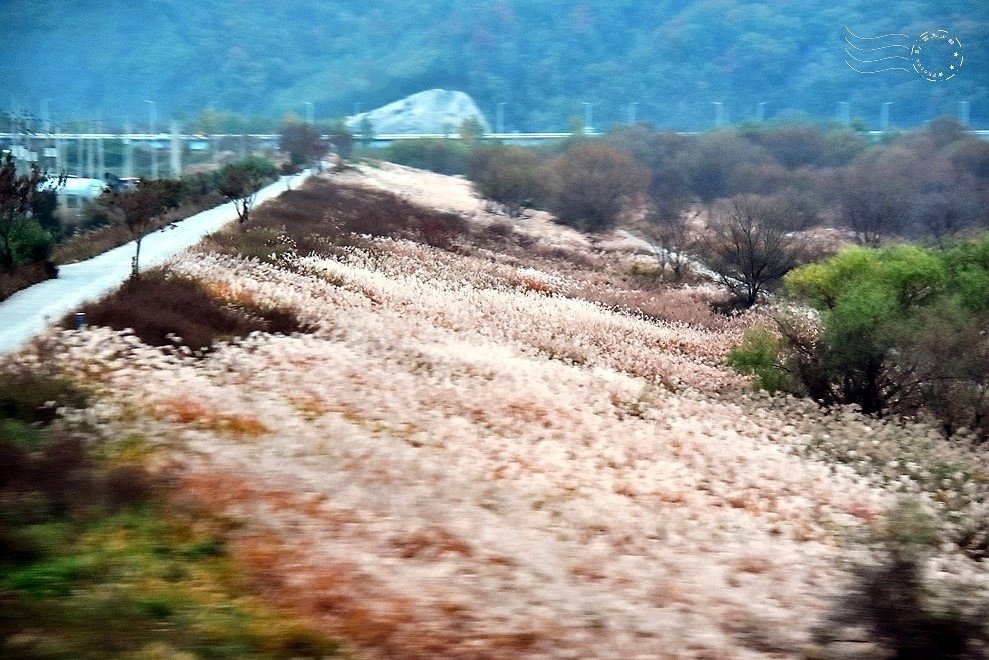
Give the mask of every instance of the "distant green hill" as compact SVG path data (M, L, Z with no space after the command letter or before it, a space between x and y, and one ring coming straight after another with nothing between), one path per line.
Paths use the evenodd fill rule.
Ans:
M257 2L246 0L148 0L114 1L6 0L0 7L0 108L13 104L36 111L46 97L57 115L145 119L147 98L159 102L159 117L196 114L207 105L240 113L279 116L290 111L303 114L303 101L314 102L318 117L352 114L357 103L365 110L421 90L438 87L469 92L493 122L497 103L503 102L507 130L561 130L582 113L581 101L593 103L593 123L600 128L626 119L632 102L637 116L663 127L689 130L710 127L714 116L712 101L724 102L731 121L754 117L758 102L765 102L766 117L833 116L838 101L850 101L853 114L876 126L882 101L893 101L892 123L909 127L941 114L955 114L958 100L970 100L972 123L989 128L989 6L982 0L887 2L840 0L831 3L727 0L615 0L608 2L561 0L397 0ZM842 39L845 25L864 35L947 29L961 37L966 59L960 75L946 83L931 83L912 73L896 71L873 75L855 73L845 65Z

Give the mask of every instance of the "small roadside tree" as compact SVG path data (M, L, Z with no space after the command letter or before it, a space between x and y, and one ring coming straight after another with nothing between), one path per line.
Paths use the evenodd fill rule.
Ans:
M141 179L135 188L128 190L110 190L104 193L102 201L109 210L130 232L135 242L135 254L132 260L131 277L137 279L140 275L140 257L143 238L153 230L160 215L170 208L177 207L180 195L180 181L167 179L151 180Z
M703 250L709 267L714 271L740 307L749 308L757 302L761 294L775 286L791 270L800 264L806 253L804 248L791 233L794 227L787 213L787 204L779 198L744 195L730 199L710 223L703 244Z
M287 153L293 165L299 166L311 163L325 153L326 146L318 129L310 124L295 122L289 122L282 125L280 130L279 147L282 151Z
M329 128L328 134L330 142L341 159L347 160L351 157L356 139L352 132L348 128L344 121L341 119L334 122Z
M268 180L274 180L277 176L277 170L273 164L263 158L255 157L249 157L227 164L220 170L217 188L218 192L235 204L238 220L241 225L248 221L258 192Z
M12 270L16 262L16 238L33 220L32 210L40 193L39 187L47 178L36 164L32 164L27 174L18 175L13 157L9 152L4 156L0 169L0 266L8 271Z

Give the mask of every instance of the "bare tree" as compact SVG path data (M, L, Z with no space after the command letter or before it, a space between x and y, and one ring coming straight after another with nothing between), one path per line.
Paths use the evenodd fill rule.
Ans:
M721 281L731 293L740 307L747 308L756 303L761 295L779 282L784 275L800 263L805 254L805 248L792 234L793 224L787 213L787 203L779 198L747 195L731 198L715 214L703 242L703 249L709 267L718 274Z
M847 169L838 179L838 221L853 232L858 243L877 247L884 238L901 233L906 229L909 218L908 187L901 177L903 166L897 166L895 161L898 157L906 160L911 154L890 154L886 157L859 162Z
M135 241L135 254L132 260L131 278L137 278L140 274L140 255L143 238L153 230L160 216L168 209L178 205L180 183L176 180L161 179L159 180L141 180L133 190L110 190L104 194L104 202L110 210L128 229Z
M926 158L922 169L913 176L916 183L909 199L914 230L919 237L932 238L939 244L943 244L945 240L977 224L979 212L979 181L974 175L958 167L946 156L938 154Z
M672 195L661 199L653 198L644 219L643 233L645 238L651 242L654 253L662 269L670 268L676 280L680 280L684 274L691 259L689 254L696 250L698 243L692 225L700 213L692 208L691 200L685 196Z

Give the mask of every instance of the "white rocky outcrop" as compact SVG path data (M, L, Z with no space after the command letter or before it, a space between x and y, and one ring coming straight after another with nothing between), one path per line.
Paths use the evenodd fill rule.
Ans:
M351 131L360 134L365 117L370 121L374 134L413 133L456 134L464 120L473 117L479 121L484 132L490 132L490 126L479 108L470 96L464 92L438 89L434 89L415 94L373 110L348 117L347 124Z

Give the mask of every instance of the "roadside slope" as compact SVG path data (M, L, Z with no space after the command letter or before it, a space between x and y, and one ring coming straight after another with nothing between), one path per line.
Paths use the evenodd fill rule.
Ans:
M135 247L132 241L89 260L59 267L59 278L43 282L18 292L0 304L0 354L14 351L32 336L42 331L46 325L71 312L83 302L96 299L112 290L129 276ZM196 243L204 236L235 220L237 216L233 203L227 203L188 218L176 224L174 228L152 233L144 238L142 244L142 267L152 267ZM287 189L284 177L259 191L257 198L258 204L276 197ZM309 175L303 174L292 177L293 186L302 183Z

